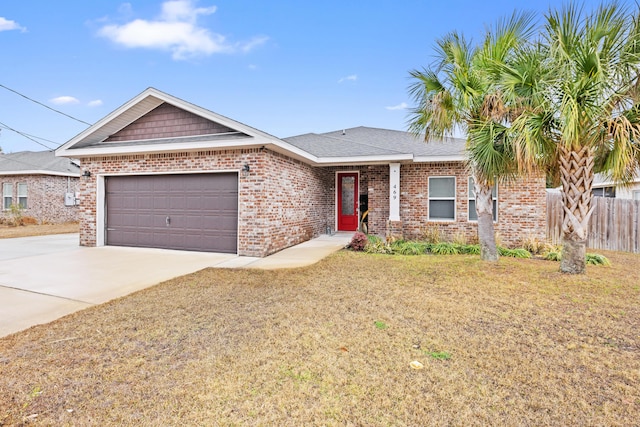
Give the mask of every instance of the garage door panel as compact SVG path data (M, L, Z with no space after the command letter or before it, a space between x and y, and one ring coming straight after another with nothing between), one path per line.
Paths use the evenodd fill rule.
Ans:
M108 177L106 181L107 228L106 239L108 245L138 246L188 250L213 251L237 253L238 189L238 177L236 173L217 174L168 175ZM170 218L168 227L166 217Z

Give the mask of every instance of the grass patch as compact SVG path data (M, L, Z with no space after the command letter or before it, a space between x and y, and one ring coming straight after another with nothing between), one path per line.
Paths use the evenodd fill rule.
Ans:
M0 425L426 425L431 420L440 425L635 425L640 417L640 286L639 255L607 252L611 268L587 266L587 276L561 275L556 264L536 259L501 258L500 263L484 263L474 256L384 256L342 251L308 268L269 271L208 269L167 282L120 299L73 314L59 320L0 339ZM393 326L382 333L374 322ZM414 361L423 365L422 369L411 368Z
M443 351L436 351L432 352L425 352L427 355L434 359L441 360L447 360L451 359L451 355L449 352Z
M376 329L383 330L388 328L388 326L385 322L381 321L375 321L374 324L376 328Z
M51 224L45 224L17 226L0 225L0 238L10 238L25 237L58 234L62 234L79 233L79 224L77 223Z

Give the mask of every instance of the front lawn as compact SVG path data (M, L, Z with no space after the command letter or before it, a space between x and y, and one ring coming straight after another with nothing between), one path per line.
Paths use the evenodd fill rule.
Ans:
M635 425L640 418L640 256L606 252L612 267L589 266L587 276L560 275L557 262L504 258L496 265L482 263L477 256L388 256L343 251L309 268L271 271L209 269L172 280L124 298L0 339L0 425L273 425Z
M57 234L79 233L79 225L76 221L71 223L53 224L35 224L12 226L4 224L0 224L0 239L48 235Z

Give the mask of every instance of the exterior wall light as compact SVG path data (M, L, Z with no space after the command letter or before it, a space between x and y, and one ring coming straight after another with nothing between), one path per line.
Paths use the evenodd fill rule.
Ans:
M84 177L89 177L91 176L91 172L88 170L84 170L83 174L81 175Z
M242 175L246 177L247 176L248 176L250 171L250 167L248 163L245 163L242 169Z

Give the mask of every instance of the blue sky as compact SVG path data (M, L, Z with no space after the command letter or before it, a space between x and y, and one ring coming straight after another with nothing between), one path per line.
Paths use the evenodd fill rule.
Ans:
M153 87L279 137L362 126L406 130L407 107L412 104L407 92L409 70L430 65L435 40L455 29L477 40L486 26L518 9L542 12L562 5L563 1L497 0L486 2L467 0L431 1L403 0L337 1L173 0L89 1L3 0L0 6L0 84L81 120L94 123L148 87ZM51 141L38 140L53 149L88 127L0 87L0 146L5 152L38 151L46 148L4 127ZM584 1L587 10L599 2Z

